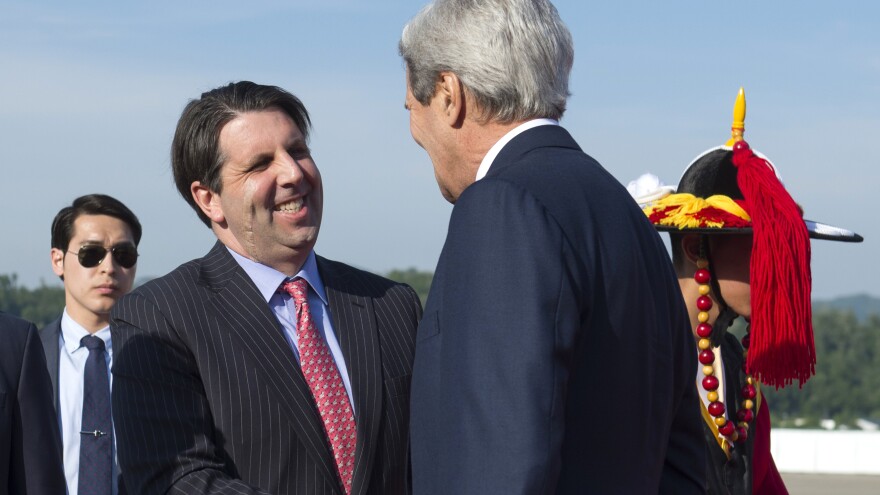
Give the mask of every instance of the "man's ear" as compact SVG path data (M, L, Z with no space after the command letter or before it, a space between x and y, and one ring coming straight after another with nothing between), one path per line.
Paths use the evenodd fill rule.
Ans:
M455 127L459 127L464 118L466 106L466 97L463 86L456 73L445 71L440 73L434 97L438 100L439 109L444 117L445 122L449 125Z
M191 185L191 193L194 200L201 210L213 223L220 224L225 221L225 217L220 200L220 195L198 181L194 181Z
M684 255L691 263L696 264L697 260L701 258L700 247L700 236L693 234L683 235L681 239L681 247Z
M53 272L58 276L63 278L64 272L64 258L65 252L57 248L52 248L50 252L50 258Z

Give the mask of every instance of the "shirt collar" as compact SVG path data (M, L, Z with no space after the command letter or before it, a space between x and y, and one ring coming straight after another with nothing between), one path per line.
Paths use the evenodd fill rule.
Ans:
M61 326L61 333L64 346L68 353L72 353L81 347L81 339L90 334L85 328L78 323L70 316L65 308L62 315ZM112 352L112 343L109 325L90 335L101 338L105 344L105 348L108 352Z
M231 255L253 281L264 300L268 303L281 285L288 277L283 273L268 266L249 259L226 247ZM300 271L291 279L299 277L305 279L316 294L321 298L322 302L326 305L328 301L323 283L318 270L314 250L308 256Z
M518 135L532 128L544 125L560 125L557 120L545 118L540 118L527 121L523 123L511 130L492 146L484 157L477 172L476 179L477 181L485 177L489 170L493 162L505 145Z

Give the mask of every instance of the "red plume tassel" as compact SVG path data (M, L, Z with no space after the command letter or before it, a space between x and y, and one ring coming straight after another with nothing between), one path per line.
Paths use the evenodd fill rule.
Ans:
M816 357L812 326L811 303L810 242L807 230L798 207L781 183L769 163L753 153L744 140L734 144L732 162L738 169L737 180L746 202L753 226L753 242L750 265L751 313L750 347L748 351L747 368L760 382L779 388L798 380L801 387L815 372Z

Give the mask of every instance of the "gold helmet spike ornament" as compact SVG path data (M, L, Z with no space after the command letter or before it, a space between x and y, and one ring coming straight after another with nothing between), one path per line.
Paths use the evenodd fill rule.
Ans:
M746 113L746 103L744 89L741 87L736 98L733 115L733 123L731 129L731 138L724 145L731 148L736 142L743 140L744 128L744 124Z

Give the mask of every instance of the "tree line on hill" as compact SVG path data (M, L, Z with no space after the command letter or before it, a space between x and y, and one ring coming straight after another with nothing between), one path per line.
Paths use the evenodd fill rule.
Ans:
M35 289L29 289L18 284L16 274L11 275L0 275L0 310L23 318L34 323L38 327L44 326L58 317L65 305L64 289L59 286L50 286L42 285Z
M799 427L817 427L821 419L834 419L836 424L852 428L860 417L880 424L880 314L873 313L860 320L853 311L834 309L819 308L814 310L813 317L814 334L817 358L816 373L801 389L796 384L778 390L766 386L762 389L769 404L774 426Z
M867 297L867 305L851 306L851 298L842 298L846 304L837 304L833 301L814 305L813 321L817 356L816 374L800 389L796 384L776 391L771 387L762 387L770 408L774 426L801 427L818 427L821 419L834 419L837 424L852 427L858 418L880 421L880 312L873 312L878 300ZM18 285L16 275L0 275L0 310L23 317L40 327L57 318L64 306L64 290L59 286L42 286L32 289ZM391 271L385 275L392 279L406 283L413 287L424 304L427 298L433 273L412 269ZM741 325L732 329L735 333L744 330Z

